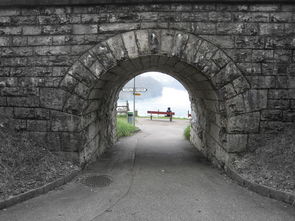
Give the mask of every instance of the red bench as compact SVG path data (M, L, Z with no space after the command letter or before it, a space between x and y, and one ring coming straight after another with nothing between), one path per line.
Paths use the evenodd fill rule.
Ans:
M170 121L172 121L172 116L176 114L173 112L168 112L154 111L147 111L148 114L150 114L150 118L152 121L152 118L153 114L162 115L164 115L170 118Z

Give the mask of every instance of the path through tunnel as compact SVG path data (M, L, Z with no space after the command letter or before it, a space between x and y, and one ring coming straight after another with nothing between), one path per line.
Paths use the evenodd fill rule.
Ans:
M245 114L248 110L239 108L245 103L244 98L249 86L246 79L228 56L221 50L210 42L191 34L170 30L140 30L120 34L100 43L81 56L77 62L73 65L60 83L60 87L63 92L62 101L62 112L65 116L64 123L68 125L69 132L73 133L72 139L68 139L72 146L76 146L76 157L82 165L98 156L109 146L113 145L116 140L115 128L116 104L119 93L124 85L132 78L144 72L151 71L157 71L166 73L178 80L187 90L190 97L192 112L192 119L191 142L196 148L213 161L221 165L227 164L233 153L244 151L247 144L247 132L251 131L251 125L246 122L251 119L255 113Z

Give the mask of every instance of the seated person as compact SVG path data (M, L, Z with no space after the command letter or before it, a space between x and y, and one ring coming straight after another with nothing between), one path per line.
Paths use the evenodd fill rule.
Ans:
M167 114L166 117L170 117L172 115L170 113L172 112L170 107L168 107L167 112L166 110Z

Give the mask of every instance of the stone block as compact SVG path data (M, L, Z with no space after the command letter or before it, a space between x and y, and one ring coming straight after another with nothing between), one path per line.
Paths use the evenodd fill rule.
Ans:
M73 92L84 99L87 99L89 95L90 91L90 88L89 88L85 85L81 83L78 83L75 87L75 88Z
M27 108L15 107L14 110L14 114L15 118L25 119L29 119L48 120L49 118L49 111L48 109L38 108Z
M9 26L12 22L11 21L11 17L0 17L0 26Z
M277 99L268 99L268 103L267 108L272 109L279 109L284 110L289 109L290 105L290 101L289 100Z
M244 100L243 94L242 96L241 94L225 101L226 113L227 111L228 116L239 115L237 114L245 113L246 111Z
M252 36L253 35L257 35L259 29L258 24L254 23L231 23L227 22L225 23L218 23L217 26L217 34L237 34L248 35Z
M255 49L260 48L260 49L264 48L265 44L265 40L264 37L256 36L236 36L235 40L235 44L237 48L245 49L246 48L251 48Z
M136 38L138 49L140 55L145 55L150 53L149 42L149 35L148 31L144 30L139 30L135 32L136 36Z
M13 16L15 17L11 17L11 24L16 25L35 25L37 24L37 20L35 16Z
M237 153L246 151L248 139L248 135L246 134L226 134L227 142L223 145L226 151L230 153Z
M268 134L269 133L273 134L282 133L284 132L286 127L283 122L277 121L261 121L260 126L260 132L264 134Z
M27 128L27 124L26 120L14 120L13 123L14 121L14 126L15 130L19 132L20 131L25 131Z
M160 49L161 37L161 32L157 30L151 30L149 33L149 38L150 50L152 54L153 54L157 53Z
M290 110L288 111L283 111L283 121L288 122L295 122L295 111Z
M281 35L286 32L285 31L284 28L285 28L284 24L274 23L260 23L259 26L259 30L260 30L259 34L262 35L271 35L269 36Z
M45 25L47 26L42 26L42 32L43 34L52 35L58 35L71 34L72 32L72 26L70 25ZM75 28L78 29L78 27Z
M283 117L283 112L280 110L263 110L261 113L261 120L272 121L281 121Z
M196 34L216 34L216 24L214 23L197 22L196 22L194 23L192 23L192 32Z
M236 91L234 89L233 85L230 83L225 85L220 89L220 95L222 99L229 99L237 95Z
M86 107L87 107L88 102L84 100L80 97L76 96L78 95L73 94L73 95L69 97L66 101L64 105L63 110L64 111L71 114L80 115L84 112Z
M28 131L45 132L50 130L50 125L49 121L45 120L27 120L27 129Z
M21 35L22 33L22 27L0 27L0 35Z
M21 14L21 10L20 9L6 8L1 8L0 11L0 15L3 16L16 16Z
M86 53L79 58L79 59L86 67L90 68L92 65L97 59L97 57L92 53L88 53L90 52Z
M291 89L295 89L295 75L293 76L288 76L287 85L287 87Z
M55 131L76 132L80 130L79 125L80 127L81 120L79 116L71 115L73 114L68 114L63 112L51 111L51 130L54 131Z
M28 132L29 135L32 139L34 141L39 145L42 147L46 148L51 151L60 151L61 149L59 134L57 133L50 132L46 131L48 132Z
M252 87L252 88L257 89L262 89L275 88L276 86L276 80L275 76L250 76L248 78Z
M270 22L292 22L293 18L293 13L291 12L272 12L274 13L270 13Z
M172 56L174 56L181 57L182 53L183 53L187 43L189 36L186 34L181 33L177 32L176 31L174 38L174 43L172 49ZM163 42L164 41L166 40L162 38L162 44Z
M224 12L217 11L219 12L214 11L216 12L212 11L214 12L209 12L209 21L218 22L227 22L231 21L232 17L230 12L222 11ZM205 16L201 16L205 19L207 18Z
M240 22L269 22L269 15L268 13L260 12L237 12L233 13L233 21Z
M97 34L98 32L98 26L96 25L82 25L77 24L73 25L73 34Z
M220 70L220 72L215 75L212 80L213 82L214 80L214 84L219 86L220 87L229 83L238 78L241 74L239 70L236 65L232 62L229 62L224 68Z
M28 46L28 42L27 40L28 36L14 36L12 37L12 41L11 45L14 46Z
M163 54L170 56L172 52L172 49L174 45L174 40L175 32L172 30L162 30L161 33L161 52L163 52Z
M287 89L269 89L268 96L269 99L287 99L289 98L289 94Z
M39 47L34 47L34 48L36 55L40 55L42 56L47 55L51 56L52 55L69 55L71 52L71 47L69 46L37 46Z
M1 107L6 106L7 106L7 101L6 97L0 97L0 107L3 106Z
M12 119L13 117L13 108L11 107L0 107L0 113L2 117L4 117L8 119Z
M25 35L40 35L42 31L40 26L25 26L23 27L22 28L22 34Z
M267 106L267 95L268 91L266 90L248 90L243 94L244 98L245 106L247 112L255 111L265 109Z
M288 90L289 98L294 99L295 99L295 89L291 88L293 89L290 89Z
M252 60L255 62L265 62L265 63L269 62L273 62L274 60L274 51L272 50L258 50L254 49L256 50L252 50Z
M52 36L29 36L28 39L28 45L45 45L47 46L52 44Z
M82 149L84 142L85 139L84 138L81 133L67 133L63 132L59 134L60 138L61 148L62 151L69 152L77 152Z
M107 40L107 43L111 50L113 54L117 61L118 60L123 60L121 59L127 58L127 52L125 50L124 44L122 39L120 35L118 35L114 37Z
M0 47L3 47L10 46L10 38L8 37L0 37Z
M226 49L231 49L235 47L235 40L234 36L226 35L200 35L201 38L205 39L215 45L221 48Z
M193 63L195 59L195 54L197 53L198 49L200 46L203 40L193 35L189 35L189 38L185 49L182 56L189 64ZM218 58L219 57L215 58L218 59Z
M32 96L28 97L7 97L7 104L8 106L17 107L39 107L39 97L35 96Z
M264 12L268 12L277 11L280 9L280 5L278 4L261 4L263 5L257 4L252 4L254 5L250 5L249 8L250 11Z
M254 112L252 113L248 113L230 117L227 122L227 131L230 133L255 133L259 131L260 113L258 112Z
M97 80L97 78L87 69L82 65L81 64L80 62L77 62L69 69L68 74L69 74L79 81L80 81L86 85L90 87L94 84L95 80Z
M139 23L107 23L105 24L100 24L99 27L99 32L111 32L128 31L135 30L139 29L141 24Z
M69 98L70 94L67 93L67 92L61 89L53 88L41 88L40 91L40 106L46 108L53 109L62 110L64 104L68 96Z
M128 33L123 33L122 36L123 41L128 54L129 58L134 59L132 58L137 58L139 54L136 42L135 33L133 32L126 32Z

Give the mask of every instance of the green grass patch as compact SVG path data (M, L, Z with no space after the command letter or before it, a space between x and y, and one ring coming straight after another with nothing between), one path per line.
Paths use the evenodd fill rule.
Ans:
M138 130L138 128L127 122L127 118L122 116L118 117L117 118L117 136L118 138L126 136L130 136L131 135Z
M184 131L184 135L187 140L190 140L190 134L191 126L190 125L186 127Z

